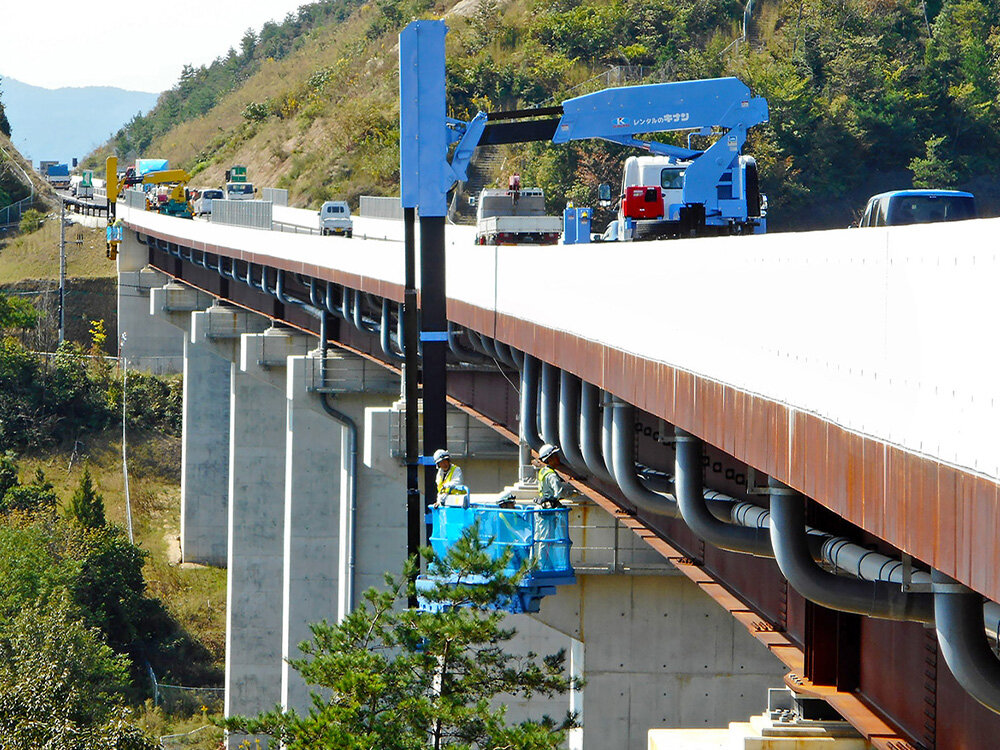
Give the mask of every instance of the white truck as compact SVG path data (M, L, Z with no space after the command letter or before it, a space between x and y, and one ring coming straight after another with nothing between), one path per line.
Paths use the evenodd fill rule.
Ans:
M318 213L320 230L322 235L344 235L349 238L353 236L353 222L347 201L326 201Z
M94 195L93 171L89 170L85 170L79 175L75 175L71 176L70 189L71 194L78 198L85 198L92 199Z
M477 226L476 243L480 245L557 244L562 231L562 217L545 215L545 202L543 190L538 188L482 189L477 204Z
M240 165L233 165L230 169L225 171L225 187L224 185L225 197L228 200L253 200L255 196L255 192L254 185L247 180L247 170L246 166Z

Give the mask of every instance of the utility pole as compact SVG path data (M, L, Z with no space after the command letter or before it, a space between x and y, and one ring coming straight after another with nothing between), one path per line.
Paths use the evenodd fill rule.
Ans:
M58 341L59 345L63 345L65 338L65 286L66 264L65 241L65 201L60 201L61 205L60 222L60 260L59 283L58 324Z
M65 299L66 277L66 248L65 227L66 223L65 212L65 202L61 202L60 225L60 253L59 288L58 315L58 341L59 345L63 344L65 340ZM83 242L82 238L71 242L80 246Z

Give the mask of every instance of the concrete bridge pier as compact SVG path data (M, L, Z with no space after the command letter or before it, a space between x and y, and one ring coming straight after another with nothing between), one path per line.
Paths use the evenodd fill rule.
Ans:
M160 374L180 373L183 365L183 336L175 327L161 318L150 315L150 290L164 285L169 278L164 274L148 267L148 247L139 242L137 233L128 229L120 246L117 261L118 280L117 289L118 344L122 346L122 334L127 335L123 351L130 367Z
M239 366L232 369L229 474L227 611L225 715L252 715L272 708L281 701L283 598L284 512L286 455L284 438L287 414L285 387L287 357L307 351L311 338L284 328L271 328L260 334L241 334ZM247 738L232 733L228 739L229 748L235 748Z
M739 720L758 709L759 703L769 687L782 687L786 667L685 576L664 570L657 574L647 571L634 574L578 574L578 582L543 600L540 612L534 617L581 643L574 652L573 666L587 681L575 704L583 722L582 747L646 750L648 731L652 728L711 728Z
M150 314L183 331L183 394L180 539L182 561L225 567L227 560L227 533L229 424L230 415L231 355L224 351L220 354L209 344L192 342L192 314L199 314L213 302L210 296L192 287L172 281L161 288L150 289Z
M298 645L312 636L308 625L324 620L335 623L345 616L362 590L357 583L368 564L382 571L400 569L405 549L405 486L360 461L367 438L365 411L369 405L389 404L399 391L398 376L359 357L334 351L327 354L324 378L319 351L287 358L287 414L285 438L282 638L280 658L282 707L304 711L310 706L309 688L287 661L303 657ZM331 409L351 421L348 425L323 408L324 398ZM376 518L377 530L370 530L364 522ZM356 487L356 497L352 497L351 486ZM350 481L355 465L358 474Z

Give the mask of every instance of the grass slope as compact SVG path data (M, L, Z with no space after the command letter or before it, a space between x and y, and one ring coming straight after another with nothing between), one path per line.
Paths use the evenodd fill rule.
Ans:
M59 211L48 213L42 227L33 233L0 239L0 284L8 284L29 279L44 280L57 280L59 276L59 258L60 230ZM102 229L93 229L76 224L66 226L66 278L111 278L115 276L115 264L106 259L104 233ZM68 214L67 219L72 221L72 216Z

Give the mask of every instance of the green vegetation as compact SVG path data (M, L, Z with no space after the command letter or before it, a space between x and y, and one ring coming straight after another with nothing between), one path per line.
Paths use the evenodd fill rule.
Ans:
M124 708L145 693L147 668L194 682L218 679L203 647L193 641L159 600L147 595L143 567L149 553L129 542L120 526L106 524L102 499L86 469L65 513L58 513L60 502L53 485L38 467L31 482L23 483L13 453L0 456L0 719L0 748L42 747L139 749L155 746L136 727Z
M79 486L74 492L67 509L67 516L84 528L98 529L105 526L106 522L103 496L95 490L89 468L85 468L84 473Z
M45 217L43 213L35 209L28 209L21 217L19 225L19 232L22 234L30 234L41 228Z
M11 127L8 119L6 115L5 108L2 99L2 89L0 89L0 133L1 133L8 138L11 136ZM0 83L2 83L2 77L0 77ZM4 205L1 201L0 205Z
M249 28L242 38L239 51L231 48L224 57L220 57L208 66L184 66L178 84L162 94L155 108L146 115L137 115L113 137L112 144L115 153L127 160L144 155L154 139L164 135L176 124L206 114L227 94L240 86L256 73L264 61L282 59L301 46L309 33L323 25L342 21L361 3L357 0L323 0L301 7L295 14L289 13L281 23L267 22L258 33Z
M29 602L6 622L0 635L0 750L13 750L31 747L56 747L66 750L90 750L97 747L113 750L152 750L159 745L130 722L123 705L124 692L128 683L127 661L103 642L100 632L80 619L81 610L63 590L45 602Z
M30 353L17 340L6 338L0 341L0 423L0 445L15 449L35 448L52 445L62 439L74 439L86 434L100 432L121 416L122 382L102 358L85 358L79 346L66 342L53 357L42 359ZM130 374L126 404L126 421L130 428L153 428L172 434L179 434L181 411L181 385L179 379L166 380L136 371ZM98 344L92 352L96 355L102 354Z
M28 280L58 279L59 269L59 242L60 230L58 216L55 221L50 220L43 222L40 229L30 234L21 234L5 239L0 239L0 284ZM74 224L66 228L67 278L84 278L115 277L115 266L105 256L104 229L92 229Z
M32 328L38 323L39 313L29 300L19 297L0 293L0 333L9 329L18 329L22 330Z
M748 40L738 44L744 3L736 0L518 0L502 5L496 0L483 0L460 16L449 15L448 86L451 114L464 118L477 111L534 105L617 82L613 75L577 90L573 88L615 66L631 66L629 82L689 79L735 74L770 102L771 123L752 132L747 151L757 156L771 204L771 227L844 226L868 194L887 188L993 181L1000 157L1000 0L846 0L835 4L814 0L766 0L756 3ZM451 0L384 0L366 5L340 0L303 6L296 17L247 35L241 48L201 71L187 71L146 120L131 123L108 145L122 155L149 151L199 170L207 182L218 178L228 162L249 163L256 182L289 188L297 205L364 193L393 194L398 188L398 115L395 48L397 32L412 18L443 15ZM592 203L597 182L618 180L625 150L597 142L558 147L538 145L504 148L504 171L520 170L525 183L545 187L557 211L566 200ZM979 204L988 212L996 209L985 194Z
M307 656L291 663L309 684L317 687L309 715L273 710L254 719L236 718L224 722L227 729L267 734L280 740L290 750L325 748L399 750L475 749L546 750L562 746L567 730L576 725L576 717L569 714L557 721L548 716L511 726L505 719L506 708L495 701L497 697L565 694L577 681L566 675L564 652L539 659L536 654L513 655L503 649L515 632L502 626L503 614L491 610L492 602L511 595L526 568L513 578L503 575L511 553L499 560L491 560L474 527L441 559L425 549L431 574L454 577L457 585L438 585L426 595L444 610L434 613L404 609L405 598L413 593L414 564L407 565L399 579L386 574L387 590L367 590L363 602L337 626L323 622L312 626L313 640L299 646ZM468 580L486 580L483 584L467 584Z
M0 345L0 442L9 452L0 455L0 750L30 747L141 749L156 747L151 736L192 730L209 723L210 715L195 707L169 713L142 700L150 694L149 669L163 682L192 686L219 685L224 647L225 571L198 566L180 570L171 558L171 540L177 537L177 516L178 426L179 383L130 373L129 388L134 407L126 414L130 436L131 503L137 544L131 544L121 526L124 520L120 449L107 436L120 433L120 426L101 433L103 424L120 420L121 384L113 369L83 355L77 347L65 347L48 360L30 354L9 337ZM187 747L216 748L221 735L214 729L197 732ZM94 325L93 346L100 346L101 325ZM16 457L10 447L26 451Z

